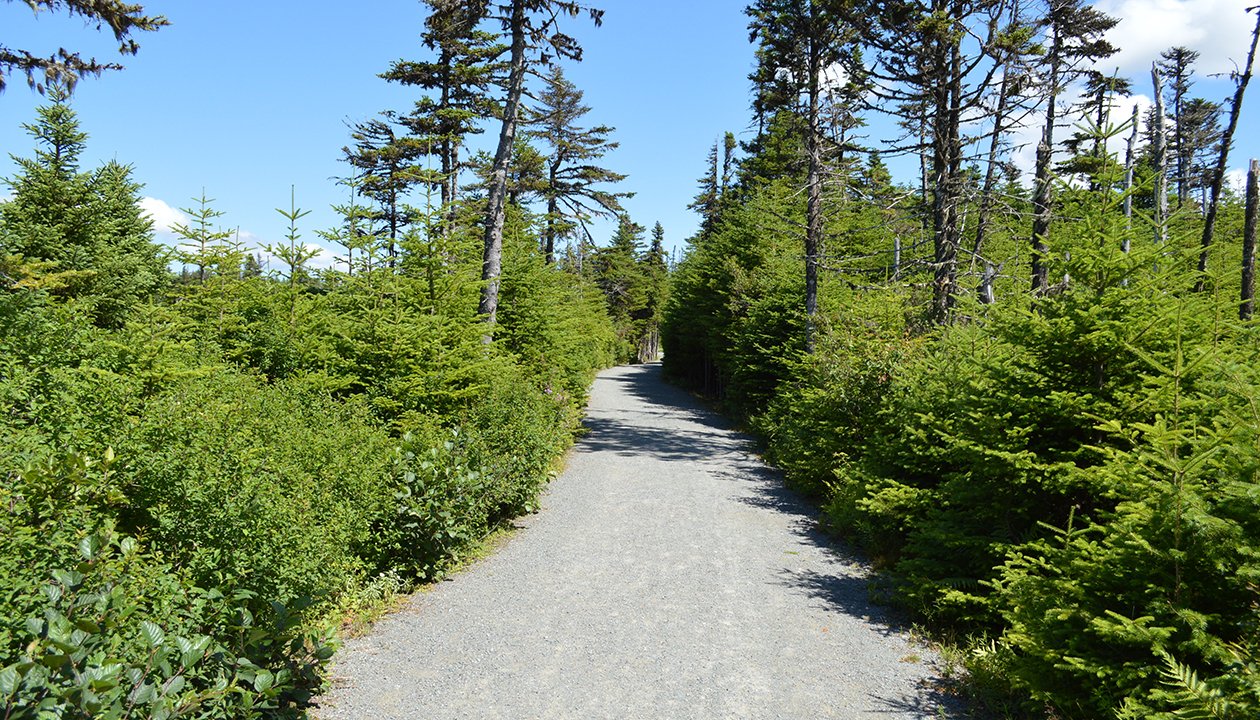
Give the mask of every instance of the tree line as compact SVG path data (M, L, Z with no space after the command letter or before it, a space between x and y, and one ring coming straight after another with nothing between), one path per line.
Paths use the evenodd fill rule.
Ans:
M208 190L190 201L172 246L157 243L131 167L116 160L91 169L82 164L90 139L72 105L73 81L116 67L67 52L48 58L0 46L0 74L24 73L48 101L26 126L33 150L19 155L0 210L0 531L0 713L7 717L303 717L322 684L339 630L382 612L403 591L446 574L514 516L531 511L574 436L593 372L616 362L655 358L667 290L663 227L646 232L623 212L622 176L599 163L615 144L613 127L584 125L588 108L559 65L580 59L581 47L558 28L579 13L598 20L600 13L565 2L456 3L433 0L423 36L423 57L382 68L383 79L416 88L416 104L354 125L342 153L348 167L335 226L311 232L296 196L278 190L286 235L262 247L249 247ZM67 11L109 27L130 54L134 35L167 24L129 3L32 3L36 11ZM501 129L496 154L472 152L467 138L487 129ZM616 219L615 236L597 244L590 221L600 215ZM333 268L314 268L315 237L337 250Z
M876 591L913 612L941 639L977 705L1008 717L1251 717L1260 705L1254 542L1260 528L1256 494L1256 350L1253 306L1256 177L1242 195L1223 182L1255 56L1256 30L1239 49L1229 98L1200 97L1194 50L1174 46L1151 60L1149 112L1116 110L1148 77L1125 78L1104 69L1117 49L1106 40L1117 20L1081 0L757 0L746 8L753 51L750 139L727 134L709 152L693 206L702 221L674 275L663 328L666 373L705 393L754 429L793 485L819 498L827 526L861 546L884 573ZM886 161L893 155L910 159L910 176L894 177ZM1256 11L1238 8L1236 21L1257 28ZM1036 136L1026 168L1018 141Z

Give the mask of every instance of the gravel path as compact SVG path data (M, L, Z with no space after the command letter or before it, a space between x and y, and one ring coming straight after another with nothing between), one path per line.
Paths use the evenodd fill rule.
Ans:
M406 609L381 621L369 636L348 642L333 666L334 687L315 714L324 720L601 718L669 720L676 718L948 718L933 685L930 652L910 644L868 600L863 566L815 532L810 508L788 492L752 453L750 441L686 394L661 382L659 364L606 370L594 383L586 425L590 430L570 455L567 470L549 487L539 514L521 520L522 529L503 549L451 580L415 597Z

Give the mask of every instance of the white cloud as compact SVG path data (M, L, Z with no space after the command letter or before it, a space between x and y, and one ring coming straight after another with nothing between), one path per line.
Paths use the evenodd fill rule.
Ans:
M172 233L174 224L188 224L188 218L180 211L159 199L150 197L142 197L139 204L142 210L151 218L155 231L161 233Z
M1027 114L1019 121L1006 129L1006 141L1010 150L1009 159L1027 180L1031 179L1035 168L1036 150L1044 131L1044 116L1042 112ZM1107 150L1117 155L1118 159L1123 160L1128 139L1131 133L1131 126L1126 125L1131 119L1134 106L1138 109L1139 133L1144 125L1148 108L1154 103L1147 95L1136 94L1130 97L1114 97L1108 123L1117 132L1107 139ZM1082 99L1078 88L1071 88L1059 100L1060 113L1055 132L1056 146L1055 162L1065 159L1060 143L1079 129L1083 132L1086 128L1078 110L1065 113L1063 109L1077 106ZM1139 135L1138 147L1144 142Z
M1117 67L1122 74L1140 83L1148 76L1151 63L1158 59L1159 53L1173 46L1184 46L1201 53L1195 69L1200 76L1228 72L1245 62L1255 18L1244 10L1249 4L1243 0L1099 0L1094 7L1121 20L1108 35L1110 42L1120 50L1117 54L1100 63L1100 69L1107 71Z
M1109 138L1107 145L1109 151L1117 154L1123 159L1128 139L1132 131L1132 125L1126 125L1132 118L1134 108L1136 107L1138 128L1140 134L1144 126L1149 108L1154 104L1152 98L1143 94L1136 94L1131 96L1115 98L1111 113L1110 122L1114 128L1122 131ZM1139 133L1136 147L1140 148L1143 141Z
M262 247L263 243L257 242L257 238L251 234L241 231L241 239L244 240L248 237L260 258L264 271L283 274L287 271L287 265L279 258ZM303 243L308 253L314 253L313 257L306 264L307 270L323 270L333 268L336 261L336 255L331 251L315 243Z
M1239 196L1243 196L1245 192L1248 171L1244 168L1235 168L1227 171L1224 180L1225 187Z
M327 249L311 243L307 243L306 248L310 251L317 251L317 254L308 263L308 267L315 269L328 269L333 267L336 260L336 255Z
M832 93L841 91L849 81L849 74L841 63L836 63L823 70L821 80L821 85L825 93Z

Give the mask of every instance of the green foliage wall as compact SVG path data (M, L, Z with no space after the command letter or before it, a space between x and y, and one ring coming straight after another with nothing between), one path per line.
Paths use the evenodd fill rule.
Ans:
M995 267L994 304L979 303L976 283L962 291L952 326L924 324L930 276L912 213L892 213L880 198L906 191L878 181L873 166L847 176L852 192L830 195L819 333L813 353L804 352L799 180L754 178L729 194L710 231L697 235L675 276L665 325L666 367L672 378L712 395L762 437L767 457L784 470L789 484L821 499L825 526L860 545L884 574L879 591L942 634L957 639L978 700L1005 717L1252 717L1260 705L1257 659L1260 600L1255 572L1257 524L1255 328L1237 322L1237 229L1223 232L1206 293L1191 292L1199 222L1187 213L1176 216L1169 243L1158 247L1140 216L1130 225L1120 212L1120 193L1063 188L1053 240L1052 292L1035 299L1026 296L1025 228L1015 215L996 217L988 230L985 255ZM1227 225L1237 220L1237 203L1224 207Z
M604 295L592 280L542 262L535 220L515 207L510 221L498 339L487 345L477 308L480 232L470 220L442 232L412 227L389 258L372 243L357 246L344 270L313 272L298 260L284 278L263 277L229 233L189 229L197 272L172 279L137 204L139 187L115 163L86 174L75 165L84 137L64 100L56 100L31 130L41 148L13 181L14 197L0 205L0 489L0 713L6 717L301 717L336 646L331 628L386 588L400 589L440 576L509 518L532 510L573 436L593 372L615 360L619 345ZM477 216L472 206L452 211L456 222ZM200 209L211 221L221 214L204 198Z

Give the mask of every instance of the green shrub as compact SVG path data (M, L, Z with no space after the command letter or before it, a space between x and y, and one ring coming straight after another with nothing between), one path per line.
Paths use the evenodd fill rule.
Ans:
M6 718L159 718L191 714L205 718L296 717L321 682L321 668L333 652L326 634L301 630L299 615L281 605L260 601L253 593L204 590L133 537L116 532L112 516L124 500L110 455L98 463L76 454L11 475L0 493L0 615L0 657L0 705Z
M180 562L200 585L236 587L285 604L302 597L325 599L357 581L367 568L362 557L374 541L370 530L389 505L388 465L392 442L360 409L315 392L296 390L285 384L266 385L249 376L223 371L192 381L180 382L148 403L119 447L127 459L124 469L133 499L130 529L147 533L155 544Z
M1202 356L1229 381L1208 398L1196 398L1175 387L1192 372L1193 362L1174 362L1157 377L1189 407L1216 406L1218 415L1208 423L1187 421L1174 408L1170 416L1128 426L1110 422L1109 430L1130 440L1131 449L1109 449L1106 461L1092 470L1118 501L1114 508L1075 528L1072 524L1014 550L1001 570L996 599L1007 625L1006 640L1016 651L1008 670L1014 684L1069 717L1091 718L1123 709L1128 716L1154 718L1185 717L1178 710L1213 695L1233 710L1218 717L1251 717L1260 711L1260 683L1254 650L1260 642L1260 547L1260 486L1255 479L1260 468L1260 420L1254 413L1257 379L1252 363L1234 363L1221 356L1223 349L1204 349ZM1171 689L1152 668L1169 666L1178 665L1204 677Z
M489 532L491 510L488 477L468 466L457 434L439 445L419 442L412 436L404 437L395 462L393 512L382 516L377 531L384 555L379 565L401 570L410 576L425 579L432 578Z

